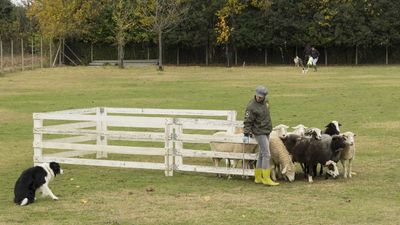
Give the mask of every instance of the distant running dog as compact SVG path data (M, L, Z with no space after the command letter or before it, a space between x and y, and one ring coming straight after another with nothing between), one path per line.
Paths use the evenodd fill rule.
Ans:
M48 183L58 174L63 174L63 170L61 169L59 164L55 162L49 163L43 163L25 170L22 173L19 178L16 182L14 190L15 197L14 202L19 205L26 205L34 202L36 198L35 197L35 193L37 189L42 193L42 197L49 196L54 200L58 200L58 196L57 198L48 187Z
M294 61L295 67L302 67L302 73L305 74L308 72L308 66L306 69L304 66L303 61L300 57L296 56L293 61Z

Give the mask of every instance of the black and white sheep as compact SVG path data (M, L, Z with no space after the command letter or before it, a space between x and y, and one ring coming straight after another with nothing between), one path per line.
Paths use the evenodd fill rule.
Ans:
M307 136L301 136L294 134L288 134L286 138L282 138L282 140L285 146L288 151L292 156L293 163L294 162L296 162L301 163L300 164L305 176L306 176L307 172L307 168L305 165L305 152L309 145L312 140L319 140L321 137L321 130L317 128L310 128L306 130L306 132Z
M333 120L325 126L325 128L322 132L322 134L326 134L331 136L334 135L339 135L340 133L340 128L341 124L338 121L334 120ZM323 165L321 165L319 175L322 175L323 173ZM317 169L318 168L314 168L315 173Z
M304 154L305 158L304 160L307 167L308 177L309 182L312 182L313 172L315 176L316 171L315 168L318 163L328 168L327 172L327 176L329 175L335 178L339 175L339 173L335 162L339 161L341 152L346 145L345 138L341 135L335 135L331 136L327 135L322 135L321 140L310 140L309 145Z
M346 178L348 177L351 178L352 176L352 163L355 157L356 148L355 145L355 138L353 137L357 136L352 132L349 131L342 134L346 142L346 146L342 151L340 157L341 164L343 165L344 171L343 175L345 179Z
M319 163L328 169L326 174L336 178L339 174L335 161L339 159L341 150L345 147L345 140L343 136L339 135L335 135L332 137L328 135L322 135L321 139L315 139L316 135L314 131L314 137L301 137L297 135L290 134L284 139L282 139L289 152L292 154L293 161L298 162L305 165L303 168L303 172L308 175L309 182L312 182L312 173L317 171L313 170L315 169L318 162Z
M340 132L340 128L341 124L337 121L333 120L335 121L332 121L328 124L325 126L325 128L322 133L325 134L327 134L331 136L334 135L338 135Z

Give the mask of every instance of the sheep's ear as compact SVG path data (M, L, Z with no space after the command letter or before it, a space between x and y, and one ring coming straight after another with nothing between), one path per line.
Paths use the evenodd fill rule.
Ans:
M286 130L287 128L288 130L289 126L285 125L283 125Z
M287 171L287 166L285 166L281 172L283 174L285 174Z

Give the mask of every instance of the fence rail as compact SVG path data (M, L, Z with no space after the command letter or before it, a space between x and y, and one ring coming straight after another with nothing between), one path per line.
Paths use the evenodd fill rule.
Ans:
M184 143L207 144L211 142L226 143L242 143L241 137L234 135L235 128L242 127L242 121L236 121L236 112L223 110L202 110L168 109L115 108L98 107L100 108L75 109L44 113L33 113L34 125L33 131L34 135L34 163L54 161L68 164L102 166L123 167L131 168L164 170L166 176L172 176L174 171L184 171L244 175L252 175L254 171L244 168L230 168L201 165L191 165L183 163L185 158L224 158L248 160L256 159L256 154L246 153L209 151L202 149L184 149ZM124 157L125 161L108 160L108 154L139 155L149 157L160 156L164 158L164 162L143 162L133 161L129 158ZM225 131L227 135L217 136L206 134L186 134L185 130L199 130L220 131ZM148 147L137 146L141 143L158 143L164 147ZM127 146L126 142L121 145L110 144L110 141L127 141L136 146ZM42 151L47 149L58 150L65 150L61 152L53 152L45 155ZM117 130L126 127L134 129L140 128L142 131ZM47 121L58 121L62 124L55 124L46 125ZM96 159L86 157L96 153ZM148 129L155 129L164 131L148 131ZM42 139L45 134L47 139ZM192 118L180 118L183 116ZM216 120L215 117L223 117Z

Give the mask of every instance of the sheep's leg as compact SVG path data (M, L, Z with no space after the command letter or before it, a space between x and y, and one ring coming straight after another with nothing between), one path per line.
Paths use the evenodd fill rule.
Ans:
M242 165L243 169L251 169L250 166L250 161L249 160L245 160L241 163L244 163ZM251 178L248 176L243 176L242 178L247 179Z
M219 163L221 159L219 158L212 158L212 159L214 163L214 167L219 167ZM218 173L217 176L218 177L222 177L222 175Z
M307 178L307 173L308 173L306 164L304 163L300 163L303 173L305 178Z
M316 177L317 175L317 168L318 164L317 164L313 166L312 169L313 176Z
M344 172L343 173L343 177L346 178L347 178L348 173L346 164L346 160L341 160L341 163L343 167Z
M311 173L312 173L312 171L313 165L307 165L308 169L307 167L308 174L307 172L308 177L308 181L309 183L313 183L313 177Z
M352 163L353 159L349 159L348 168L349 166L348 171L348 177L351 178L352 176Z
M320 176L323 175L323 166L324 165L320 164L320 173L319 174Z
M233 168L233 166L235 162L232 162L234 161L230 159L226 159L226 167L229 168ZM232 175L230 174L228 174L227 178L228 180L232 179Z
M270 167L271 171L270 176L273 181L276 181L276 172L275 168L276 170L276 165L272 163L271 164L271 169Z

